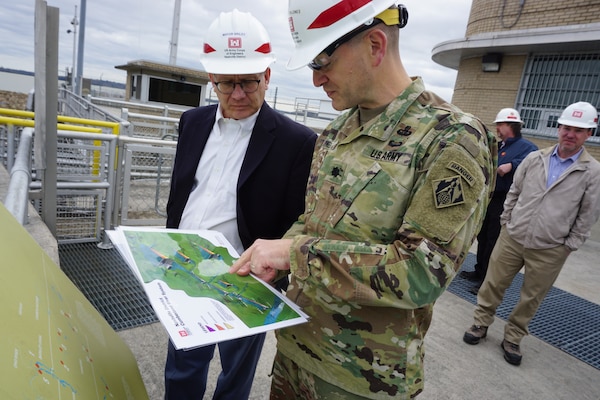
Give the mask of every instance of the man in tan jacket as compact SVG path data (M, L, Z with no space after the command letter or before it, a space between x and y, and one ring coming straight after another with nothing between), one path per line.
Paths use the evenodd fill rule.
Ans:
M486 277L478 293L473 325L465 332L463 339L466 343L474 345L486 336L488 327L494 320L494 315L514 277L524 266L524 277L519 301L511 313L504 330L504 339L501 344L506 362L515 365L520 365L522 357L520 346L521 339L528 334L528 325L559 274L569 254L579 248L589 236L591 228L598 219L600 212L600 163L587 152L583 145L597 126L598 113L590 103L578 102L566 107L558 121L558 144L548 148L530 153L523 161L515 173L514 180L507 195L501 217L501 233L492 252Z

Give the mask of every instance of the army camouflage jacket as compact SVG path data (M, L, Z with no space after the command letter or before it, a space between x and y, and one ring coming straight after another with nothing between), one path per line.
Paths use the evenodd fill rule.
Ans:
M284 237L293 239L291 254L291 283L286 294L311 316L308 323L278 331L278 350L301 366L329 382L368 399L409 398L423 390L423 339L430 324L433 304L450 283L465 257L481 225L496 177L497 147L495 138L477 118L462 112L426 90L420 78L415 78L412 84L378 116L359 127L357 108L351 109L330 124L317 140L307 190L305 212Z

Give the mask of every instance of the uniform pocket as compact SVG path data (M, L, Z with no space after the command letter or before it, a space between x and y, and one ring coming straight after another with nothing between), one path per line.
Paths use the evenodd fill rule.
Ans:
M339 198L335 206L329 209L328 225L330 230L342 232L347 240L364 241L376 241L382 243L388 243L392 241L402 221L409 192L395 180L392 175L382 168L380 163L374 162L359 176L346 176L343 182L352 182L351 186L343 183L339 188L338 194Z

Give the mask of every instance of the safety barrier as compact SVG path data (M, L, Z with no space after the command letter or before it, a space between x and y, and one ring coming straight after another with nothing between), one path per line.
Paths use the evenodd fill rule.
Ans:
M89 97L85 99L77 96L65 89L59 91L59 108L63 115L58 115L57 152L57 205L56 238L59 243L86 242L99 241L101 246L108 245L104 231L118 225L139 225L164 226L166 222L166 205L170 188L170 181L177 140L179 116L186 110L163 106L142 104ZM0 109L0 161L10 171L13 167L16 150L24 129L34 127L34 113L29 111ZM326 107L309 99L299 99L293 111L287 112L293 118L303 118L302 122L314 127L309 121L316 119L324 122L334 116L326 113ZM28 198L40 213L42 209L42 183L33 168ZM120 113L120 117L115 117L113 113Z

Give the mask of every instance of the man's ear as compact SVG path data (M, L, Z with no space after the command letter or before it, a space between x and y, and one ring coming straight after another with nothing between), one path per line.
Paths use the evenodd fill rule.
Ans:
M372 29L367 36L369 47L370 45L370 56L372 61L371 64L375 67L379 66L382 62L386 53L387 46L388 40L387 36L383 30L379 29Z
M268 83L269 85L270 81L271 70L269 66L265 71L264 74L264 81L268 89Z

